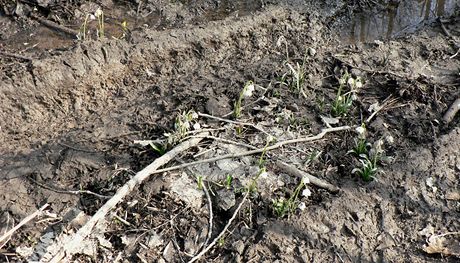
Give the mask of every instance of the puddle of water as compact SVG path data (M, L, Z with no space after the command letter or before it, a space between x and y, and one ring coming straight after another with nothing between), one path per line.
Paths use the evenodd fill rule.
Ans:
M6 39L0 41L0 46L6 47L11 51L49 50L66 48L72 46L76 40L74 37L61 33L42 25L38 25L36 28L28 30L18 30L11 35ZM161 14L155 11L151 12L146 15L136 15L135 11L125 4L116 4L112 6L104 8L104 17L105 36L109 38L121 38L124 33L122 27L122 22L127 22L128 28L132 29L145 26L159 30L178 26L169 24ZM208 6L204 12L190 21L194 24L198 24L210 21L225 19L228 16L237 14L241 16L249 14L261 8L260 1L234 0L221 0L217 6L212 7ZM96 32L98 26L97 21L93 20L87 22L87 38L93 39L97 39ZM65 26L78 32L83 24L83 17L66 25ZM193 5L192 1L185 0L183 3L186 8Z
M349 43L363 42L367 42L379 39L386 39L406 33L413 32L420 23L441 16L453 14L455 7L459 1L457 0L405 0L399 1L391 0L389 1L380 1L384 2L380 8L357 14L353 17L351 22L342 32L342 39Z

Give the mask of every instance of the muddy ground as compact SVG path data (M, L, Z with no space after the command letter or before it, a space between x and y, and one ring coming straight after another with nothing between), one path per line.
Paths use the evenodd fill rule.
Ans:
M200 260L207 262L458 262L460 257L460 123L458 114L449 124L442 120L444 114L460 93L459 59L460 11L457 1L358 1L189 1L0 1L0 102L0 236L45 204L51 205L38 217L33 219L0 244L0 262L47 261L66 235L71 235L132 177L162 154L151 147L135 144L135 140L147 140L171 150L178 141L167 142L166 133L177 135L176 117L191 110L201 113L191 124L200 123L199 131L210 130L210 136L169 162L168 166L267 146L267 133L279 141L315 135L328 126L351 126L344 130L326 134L323 138L305 143L291 144L267 152L260 163L260 154L211 162L153 175L134 190L115 208L89 242L92 246L66 258L70 262L186 262L202 250L209 232L209 201L196 178L201 178L209 192L213 214L210 241L216 237L235 213L236 217L225 234ZM300 180L276 165L280 160L309 173L341 189L337 194L310 184L311 196L298 196L295 209L283 216L276 216L273 201L292 196ZM352 171L362 166L358 157L350 153L360 135L355 130L365 123L366 141L373 146L382 141L384 151L379 158L374 179L367 181ZM339 117L333 110L341 80L346 73L364 84L354 93L352 107ZM82 27L86 16L99 8L104 11L105 35L101 38L97 20L88 19L83 40ZM241 117L234 117L235 102L249 80L255 84L252 96L243 98ZM444 235L435 252L430 254L429 240ZM247 200L242 197L255 177L257 183ZM239 122L218 121L205 114ZM43 19L61 26L44 26ZM267 177L259 177L262 168L268 171ZM373 113L372 106L385 106Z

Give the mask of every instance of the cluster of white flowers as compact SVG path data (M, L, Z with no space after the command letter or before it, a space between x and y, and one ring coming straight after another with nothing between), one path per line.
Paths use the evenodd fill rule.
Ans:
M357 77L356 79L352 77L349 77L347 84L353 88L354 87L358 89L364 86L363 85L363 84L360 77Z

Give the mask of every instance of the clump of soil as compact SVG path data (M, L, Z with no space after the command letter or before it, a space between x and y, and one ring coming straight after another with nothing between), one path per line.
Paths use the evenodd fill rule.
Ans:
M452 262L458 259L459 221L460 132L458 115L448 124L441 119L448 108L460 95L457 38L460 22L453 11L437 21L426 19L407 34L385 34L380 41L373 35L363 41L352 40L337 31L347 20L354 21L342 9L350 2L342 1L337 5L324 1L308 4L291 1L265 1L248 4L244 1L39 1L19 2L1 1L0 25L7 30L0 35L0 95L2 106L0 113L0 209L1 235L46 203L51 206L0 245L0 253L8 261L48 260L54 248L75 232L133 176L176 144L201 131L211 132L200 144L174 159L177 164L255 149L263 149L278 142L311 136L332 127L332 132L303 143L287 144L260 154L225 159L154 175L131 191L127 198L117 205L88 241L93 247L68 256L69 261L105 262L114 260L179 262L190 260L214 240L230 220L232 224L201 259L205 261L286 261L319 262L331 261ZM287 200L294 195L301 180L279 167L279 160L340 188L338 194L310 183L304 196L296 197L294 208L282 217L276 217L274 200ZM367 182L352 170L361 167L360 157L350 153L358 140L357 127L365 127L368 151L383 143L383 153L376 163L377 171ZM79 32L86 15L93 14L99 7L105 12L107 30L104 38L98 38L101 29L95 20L88 21L85 41L62 31L63 27ZM333 114L332 106L350 90L353 101L343 115ZM200 114L191 118L188 133L182 134L176 117L191 111ZM362 81L363 86L355 91L341 81L345 75ZM235 102L242 97L242 116L234 117ZM355 10L370 8L364 1L353 1ZM250 96L241 97L243 87L255 88ZM449 238L432 246L439 234ZM54 23L45 27L42 20ZM253 189L246 199L247 188Z

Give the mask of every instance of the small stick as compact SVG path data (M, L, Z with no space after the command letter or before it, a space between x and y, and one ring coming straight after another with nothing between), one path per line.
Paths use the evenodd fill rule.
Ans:
M255 129L260 131L269 136L271 136L270 134L265 131L261 128L256 126L256 125L250 123L235 121L214 116L207 114L202 113L198 113L199 116L214 119L225 122L240 125L253 127Z
M448 124L452 121L459 110L460 108L460 97L456 99L449 108L447 112L444 114L443 119L446 123L447 124Z
M202 137L194 136L190 136L190 138L200 138L211 139L216 141L220 141L229 144L233 144L238 146L242 146L251 149L257 149L257 147L253 146L248 144L242 143L239 142L226 139L213 136L206 136Z
M64 257L72 255L79 252L82 243L84 239L91 235L93 229L99 221L103 221L107 214L133 190L150 176L159 167L167 163L179 154L188 149L197 145L202 139L200 138L193 138L178 145L170 151L158 158L149 165L139 172L119 189L116 194L103 205L88 221L84 226L79 229L77 233L73 236L69 242L60 246L58 251L49 262L61 262ZM204 136L208 134L201 134Z
M449 57L451 59L455 58L460 52L460 46L459 48L455 54Z
M67 34L72 36L77 39L77 35L80 33L77 31L58 24L54 22L39 17L34 14L31 14L30 16L42 24L55 30L60 31Z
M212 235L213 221L213 217L212 202L211 198L207 189L205 183L203 183L202 186L207 198L209 206L209 223L207 236L205 242L204 242L202 247L206 247L207 246Z
M375 110L374 111L365 121L367 123L369 123L375 116L378 113L383 109L388 106L396 102L398 100L396 99L390 99L392 95L389 95L383 102L381 106L380 106Z
M310 183L314 185L327 190L333 193L335 193L339 192L339 188L315 176L294 167L284 162L280 161L276 161L276 165L281 169L288 173L296 176L300 178L307 177L310 181Z
M227 223L225 227L224 228L214 240L204 249L198 254L192 258L189 262L190 263L192 263L196 261L200 258L212 248L222 237L226 232L232 223L234 219L235 219L243 204L246 200L249 194L249 190L245 195L243 199L233 214L233 215Z
M14 227L3 235L3 236L0 237L0 247L2 247L7 243L1 244L1 243L8 239L11 235L21 227L26 224L33 219L42 213L49 205L50 204L46 204L32 214L23 219L18 225Z
M33 60L32 58L17 54L6 52L4 51L0 51L0 55L8 57L10 57L23 60L27 61L31 61Z
M112 196L107 196L95 193L91 191L87 190L64 190L56 189L50 186L40 183L34 179L33 178L29 178L32 182L45 189L58 193L73 195L79 195L84 194L93 195L101 199L110 199L111 197Z
M257 154L264 152L268 152L272 150L276 149L288 144L301 143L313 141L321 139L328 133L333 132L342 131L351 129L351 126L339 126L341 127L336 127L324 129L318 134L314 136L307 137L288 140L279 142L271 146L265 147L233 154L228 154L219 156L212 158L191 162L178 165L153 171L152 174L165 172L184 168L195 165L204 163L208 163L218 161L223 159L227 159Z

